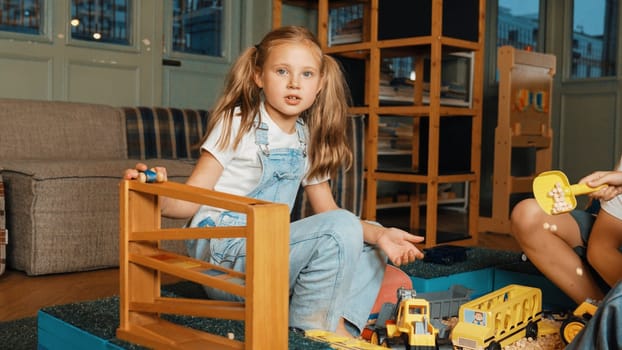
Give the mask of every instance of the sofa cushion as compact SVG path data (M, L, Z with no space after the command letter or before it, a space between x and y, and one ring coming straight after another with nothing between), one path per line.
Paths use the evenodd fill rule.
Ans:
M0 158L3 162L12 159L26 160L41 159L56 159L60 160L75 159L123 159L127 158L125 127L123 116L119 108L103 105L54 101L44 101L9 99L0 99L0 138L2 146L0 150Z
M119 207L118 186L122 172L126 168L133 167L137 160L83 160L81 161L11 161L3 162L2 174L5 187L7 212L11 214L7 219L7 225L12 237L8 247L9 253L9 265L30 275L88 270L105 267L118 266ZM148 160L148 164L165 166L172 181L184 182L194 166L188 162L169 160Z
M364 145L365 119L363 115L350 116L347 126L348 143L353 153L353 160L352 167L346 170L343 166L331 180L331 188L335 199L338 206L352 212L358 216L362 216L362 209L364 188L363 184L364 166ZM291 214L291 220L294 221L308 216L313 213L307 197L302 188L299 192Z
M123 111L125 115L128 147L128 157L136 159L158 158L167 159L198 159L200 152L200 141L205 132L209 113L203 110L155 107L123 107Z

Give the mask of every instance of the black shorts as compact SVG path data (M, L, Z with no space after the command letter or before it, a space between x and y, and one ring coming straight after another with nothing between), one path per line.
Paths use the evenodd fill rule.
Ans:
M576 210L576 209L572 211L571 210L570 214L578 224L581 236L584 246L586 246L589 239L590 233L596 218L596 215L584 210Z
M602 291L605 293L609 291L610 287L594 269L589 264L587 260L587 245L593 225L595 221L598 210L578 210L574 209L570 214L578 224L581 237L583 242L583 246L578 246L573 248L579 257L584 261L586 266L588 266L592 275Z

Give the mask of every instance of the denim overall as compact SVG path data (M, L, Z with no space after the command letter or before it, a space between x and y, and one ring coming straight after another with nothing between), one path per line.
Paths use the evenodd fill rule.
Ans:
M358 335L366 323L382 281L387 258L372 246L364 244L360 219L350 212L341 209L315 215L292 223L290 227L290 250L289 293L290 297L289 326L304 329L318 329L335 330L340 317L347 319L352 324L347 324L351 333ZM290 212L305 171L306 142L304 125L300 121L295 125L300 142L300 149L269 149L267 124L263 123L255 129L256 142L263 171L259 183L247 196L268 201L289 204ZM246 253L246 241L242 238L213 239L205 242L191 241L189 245L191 255L237 271L245 271ZM245 215L232 212L223 212L216 218L206 217L197 226L220 226L245 225ZM210 298L224 300L242 300L238 297L206 286L206 292Z

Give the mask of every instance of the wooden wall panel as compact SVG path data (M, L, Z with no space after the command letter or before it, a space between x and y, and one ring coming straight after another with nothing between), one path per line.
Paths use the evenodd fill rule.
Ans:
M108 64L100 64L96 62L82 62L72 61L67 64L66 75L66 95L70 101L94 103L100 103L124 106L132 106L140 104L139 92L140 82L140 68L136 67Z
M52 59L44 57L18 56L9 55L0 57L0 81L0 96L6 98L17 98L28 99L49 100L53 96L52 87L53 80L52 65Z
M559 160L559 168L565 171L571 182L575 182L592 171L612 169L621 156L616 150L616 144L619 140L622 131L615 127L619 112L617 105L618 96L615 92L598 93L574 92L561 95L559 142L560 147ZM577 198L582 201L585 198Z

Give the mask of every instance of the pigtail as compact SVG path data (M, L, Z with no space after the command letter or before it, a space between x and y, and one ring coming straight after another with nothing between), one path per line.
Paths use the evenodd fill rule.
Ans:
M241 123L240 130L233 141L233 148L237 147L245 134L251 130L254 116L258 113L260 102L260 89L254 82L253 77L255 72L257 51L257 47L250 47L243 52L235 62L231 68L226 78L223 92L218 100L209 120L206 133L201 142L204 142L215 126L222 120L224 120L223 131L219 137L217 143L217 147L224 149L230 145L233 115L235 107L240 107L241 117Z
M323 83L314 105L307 111L306 116L311 136L309 148L309 153L311 165L308 178L321 177L328 175L333 175L343 166L350 168L352 164L352 152L347 143L347 136L346 132L348 116L348 104L350 100L350 93L339 63L332 57L324 54L322 58L322 75Z

